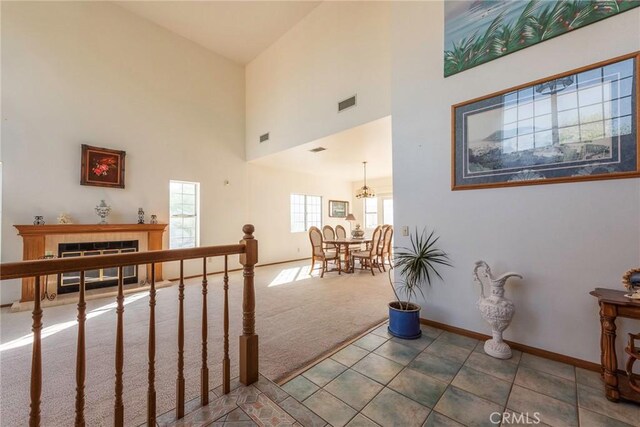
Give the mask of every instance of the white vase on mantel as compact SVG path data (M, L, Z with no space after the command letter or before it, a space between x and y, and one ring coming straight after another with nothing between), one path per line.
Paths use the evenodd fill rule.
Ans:
M106 217L107 218L111 211L111 207L107 205L105 201L101 200L100 204L95 207L95 211L97 215L101 218L100 225L106 225L107 223Z
M504 297L504 286L509 278L514 277L523 278L520 274L512 272L506 273L496 279L493 278L490 268L485 261L477 261L473 271L474 281L481 286L481 295L477 305L484 320L485 320L492 326L492 338L486 341L484 347L485 353L493 357L501 359L508 359L512 357L512 352L508 344L503 341L503 333L510 324L515 312L515 306L512 301ZM489 282L491 293L487 298L484 293L485 287L485 282Z

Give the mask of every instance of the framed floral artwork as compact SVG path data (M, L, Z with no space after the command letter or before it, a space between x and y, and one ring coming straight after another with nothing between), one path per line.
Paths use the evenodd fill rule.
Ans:
M85 185L118 188L125 188L125 151L121 151L82 144L81 173L81 185Z
M640 52L626 55L539 80L452 106L452 190L553 183L620 178L640 177L640 141L637 134L640 117L640 107L636 98L639 86Z

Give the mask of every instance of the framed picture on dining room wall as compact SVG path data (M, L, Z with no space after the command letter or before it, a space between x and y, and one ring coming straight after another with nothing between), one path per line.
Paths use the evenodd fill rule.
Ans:
M125 151L116 150L86 145L82 143L81 150L81 185L98 186L102 187L125 188Z
M349 201L343 201L329 200L329 216L337 218L346 218L348 214L349 210Z
M635 177L640 177L640 165L638 131L640 112L637 97L639 87L640 51L521 85L452 106L452 189L457 190Z

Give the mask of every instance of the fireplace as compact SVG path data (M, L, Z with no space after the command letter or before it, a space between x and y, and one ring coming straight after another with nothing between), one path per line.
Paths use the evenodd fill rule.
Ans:
M126 240L122 241L93 242L75 243L58 243L58 254L59 258L81 257L114 254L137 252L139 245L138 240ZM86 289L92 289L112 286L116 286L118 282L118 268L106 268L97 270L89 270L85 272L85 283ZM80 272L69 272L58 275L57 292L60 294L79 291L80 276ZM123 281L125 285L138 282L138 266L125 266L123 269Z

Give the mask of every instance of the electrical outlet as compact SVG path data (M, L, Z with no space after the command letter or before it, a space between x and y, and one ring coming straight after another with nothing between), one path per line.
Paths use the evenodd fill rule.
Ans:
M405 236L409 236L409 227L407 226L402 226L402 235Z

